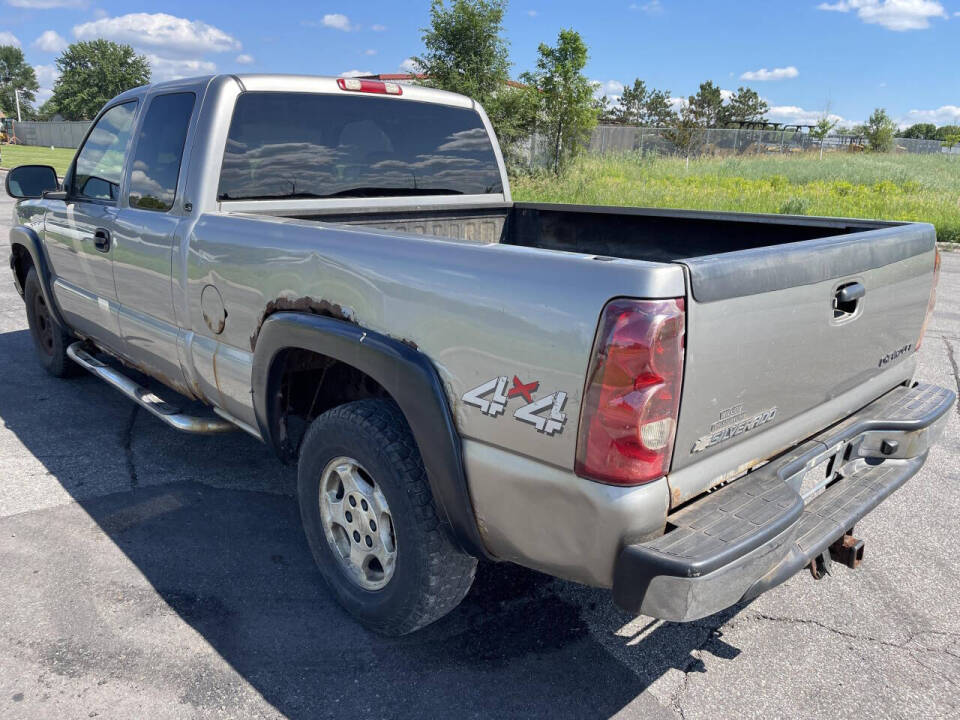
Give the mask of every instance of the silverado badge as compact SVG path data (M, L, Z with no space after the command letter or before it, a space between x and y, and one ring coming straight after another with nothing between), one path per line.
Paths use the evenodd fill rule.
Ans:
M711 428L711 432L699 438L692 449L691 453L698 453L722 443L741 434L752 430L773 420L778 409L774 407L742 420L743 414L742 405L738 405L733 409L739 412L722 411L720 421Z

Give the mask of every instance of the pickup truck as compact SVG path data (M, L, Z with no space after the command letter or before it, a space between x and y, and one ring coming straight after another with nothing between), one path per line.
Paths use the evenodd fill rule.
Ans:
M58 378L84 367L164 421L185 432L246 431L298 466L298 499L307 541L332 594L365 626L390 635L412 632L453 610L470 588L478 559L508 561L577 582L608 588L623 609L673 621L695 620L750 599L807 567L819 578L835 561L856 568L864 554L854 524L920 470L956 399L952 391L916 381L917 352L933 309L939 262L932 225L916 223L512 202L504 161L483 109L469 98L424 87L361 79L270 75L218 75L133 88L110 101L96 119L61 183L49 166L22 166L7 174L7 191L17 199L10 260L40 362Z

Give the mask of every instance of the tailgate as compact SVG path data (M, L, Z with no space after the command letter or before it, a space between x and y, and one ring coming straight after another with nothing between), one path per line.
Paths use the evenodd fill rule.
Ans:
M887 390L911 378L915 364L915 351L927 309L934 272L935 230L928 224L905 224L832 237L681 260L687 269L690 291L688 299L686 364L673 460L669 478L674 505L745 471L862 407Z

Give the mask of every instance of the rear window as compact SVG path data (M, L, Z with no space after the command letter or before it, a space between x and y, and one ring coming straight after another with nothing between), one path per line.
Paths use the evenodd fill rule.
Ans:
M478 113L468 109L382 97L266 92L241 94L236 104L223 159L218 196L220 200L402 196L414 195L502 193L503 187L492 144Z

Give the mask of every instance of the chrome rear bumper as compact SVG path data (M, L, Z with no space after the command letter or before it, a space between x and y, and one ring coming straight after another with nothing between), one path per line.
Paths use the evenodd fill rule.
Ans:
M932 444L940 437L957 396L950 390L920 383L911 387L898 387L831 428L735 482L692 503L667 517L668 532L656 539L624 547L616 562L613 590L615 601L627 610L673 621L693 621L755 596L783 582L813 560L920 469ZM801 497L801 485L809 470L823 466L830 481L820 494Z

